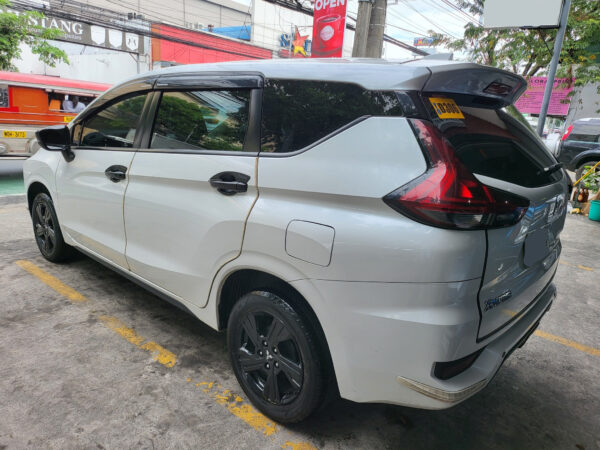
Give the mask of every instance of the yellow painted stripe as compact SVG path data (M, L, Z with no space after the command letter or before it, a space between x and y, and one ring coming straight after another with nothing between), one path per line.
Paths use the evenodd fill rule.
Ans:
M110 329L137 347L144 350L148 351L153 354L154 360L167 367L170 368L174 366L177 360L176 355L158 344L151 341L144 343L145 339L136 333L133 329L126 326L122 321L115 317L102 315L98 318Z
M304 442L295 443L293 442L288 441L281 447L284 449L289 448L293 450L316 450L316 447L308 443Z
M29 261L24 260L20 260L15 263L20 267L36 277L51 288L71 301L77 303L86 302L88 299L84 296L67 285L61 282L60 280L49 274L34 264Z
M560 260L559 263L567 266L576 268L587 271L595 271L595 269L591 267L586 266L577 264L573 264L563 260Z
M595 356L600 357L600 350L589 346L584 345L574 341L558 336L540 330L536 330L533 334L544 339L570 347Z

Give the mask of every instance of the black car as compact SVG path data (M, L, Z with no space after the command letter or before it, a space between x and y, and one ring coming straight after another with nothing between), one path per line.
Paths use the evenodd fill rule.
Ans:
M575 121L567 130L562 139L557 157L558 161L563 163L566 168L576 172L576 178L579 179L585 172L584 168L589 165L593 165L600 160L600 118L586 118Z

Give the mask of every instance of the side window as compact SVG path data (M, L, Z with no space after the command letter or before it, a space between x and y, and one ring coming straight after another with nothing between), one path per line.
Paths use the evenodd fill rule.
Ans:
M81 123L78 123L73 126L71 133L72 139L72 145L76 146L80 145L80 142L82 127Z
M105 108L91 117L85 120L81 137L81 146L98 147L111 147L132 148L136 132L147 94L138 94L119 101Z
M9 97L9 89L7 85L0 85L0 108L7 108L10 106Z
M261 143L261 151L283 153L299 150L313 143L344 126L361 117L370 115L383 116L399 116L403 114L400 101L395 92L366 90L355 84L332 82L270 79L266 81L263 96Z
M154 149L213 150L232 151L244 151L244 141L249 121L250 90L203 90L201 91L190 91L164 92L160 101L154 125L150 147Z

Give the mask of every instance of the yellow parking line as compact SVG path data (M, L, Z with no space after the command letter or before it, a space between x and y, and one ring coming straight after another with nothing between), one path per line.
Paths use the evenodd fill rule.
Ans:
M533 334L544 339L564 345L578 350L595 356L600 357L600 350L589 346L584 345L574 341L558 336L540 330L536 330Z
M148 351L154 355L154 360L158 362L166 367L170 368L174 366L177 360L176 355L155 342L151 341L144 343L145 339L137 334L133 329L128 327L121 321L115 317L102 315L98 318L110 329L140 349Z
M573 264L563 260L560 260L559 263L570 267L574 267L582 270L589 271L595 271L595 269L590 267L577 264Z
M24 260L20 260L15 263L20 267L36 277L41 281L71 301L76 303L85 302L89 299L84 296L67 285L61 282L60 280L49 274L34 264L29 261Z
M201 388L204 393L208 395L219 404L225 406L230 413L237 417L256 430L268 437L273 437L278 431L278 426L248 403L244 402L242 398L214 382L199 382L194 385ZM102 315L98 318L104 325L132 344L141 349L151 352L157 362L169 368L176 364L177 356L157 343L150 341L144 343L145 338L137 334L134 329L127 327L125 323L113 316ZM89 300L81 294L29 261L19 260L16 264L39 279L60 294L74 302L84 302ZM317 450L310 443L286 441L282 448L291 448L295 450ZM191 378L187 378L188 382L192 382Z

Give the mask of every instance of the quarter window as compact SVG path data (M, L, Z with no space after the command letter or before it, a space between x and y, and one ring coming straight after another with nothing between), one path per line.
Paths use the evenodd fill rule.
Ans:
M331 82L269 79L264 85L261 142L261 151L283 153L299 150L312 144L362 116L399 116L403 114L399 98L395 92L366 90L355 84Z
M248 126L250 97L250 90L203 90L197 91L164 92L161 99L156 116L150 148L157 149L205 150L230 151L244 151L244 140Z
M132 148L139 122L146 98L147 94L138 94L117 102L100 111L95 115L85 121L81 139L81 145L91 147L113 147Z

